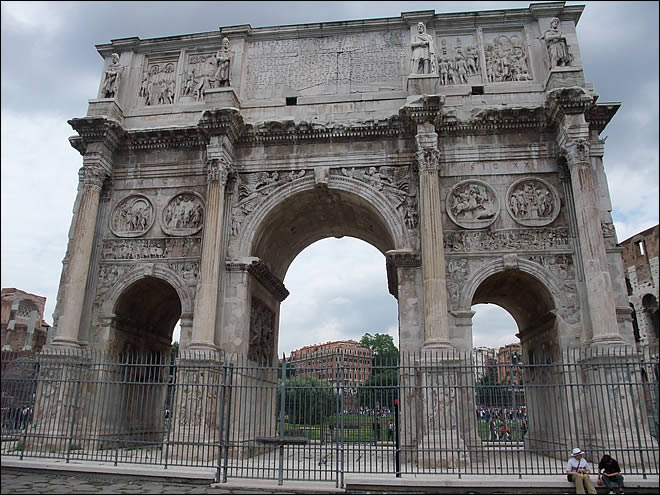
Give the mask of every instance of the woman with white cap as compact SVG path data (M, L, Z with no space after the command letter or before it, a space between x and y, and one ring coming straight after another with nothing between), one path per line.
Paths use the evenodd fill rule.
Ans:
M576 490L577 495L586 493L591 494L596 494L597 492L589 476L591 469L590 465L583 457L584 452L579 448L574 448L570 459L568 460L566 468L566 473L569 481L575 482Z

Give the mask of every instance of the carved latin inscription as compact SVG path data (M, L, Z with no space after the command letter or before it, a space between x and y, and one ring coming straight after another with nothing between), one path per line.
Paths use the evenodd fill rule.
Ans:
M520 179L511 185L507 193L507 209L514 220L523 225L528 226L540 226L547 225L554 221L559 214L560 206L560 202L558 194L554 188L544 180L536 178L531 178L527 179Z
M111 230L117 237L137 237L146 233L152 227L155 217L153 207L150 201L147 197L140 195L131 195L118 203L114 209L111 218Z
M457 183L448 193L446 201L448 215L457 225L471 229L477 229L484 228L493 223L499 213L499 201L492 187L484 182L471 179Z
M169 201L162 213L162 228L165 233L177 236L188 236L196 233L202 228L204 211L203 204L201 197L195 193L190 192L178 194Z
M282 96L285 89L316 94L334 94L338 88L354 91L373 85L382 88L401 89L403 72L402 63L404 51L409 53L408 41L400 33L392 31L385 33L361 33L329 36L320 38L306 38L283 40L255 41L248 44L247 98L264 98Z

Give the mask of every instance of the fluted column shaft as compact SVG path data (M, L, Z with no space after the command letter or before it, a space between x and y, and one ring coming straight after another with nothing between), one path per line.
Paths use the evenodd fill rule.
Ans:
M605 244L602 231L598 201L597 180L592 167L589 142L584 136L564 141L562 148L570 173L571 183L573 192L581 255L583 260L589 312L593 332L592 343L606 343L623 344L618 328L614 293L608 263Z
M230 170L230 163L228 157L222 150L222 146L218 146L219 137L214 137L207 151L208 177L206 209L200 268L200 280L197 287L192 333L191 349L216 351L215 331L220 273L222 260L224 204L225 200L225 188Z
M445 267L439 175L439 151L437 147L437 133L423 130L416 135L418 152L417 157L420 173L420 217L424 295L424 341L423 348L452 348L449 340L447 306L447 296L445 274Z
M104 180L109 174L106 168L96 162L84 164L79 172L80 184L80 197L73 235L69 247L69 259L64 281L59 290L63 292L61 315L57 325L57 334L53 340L52 345L79 347L78 341L80 322L83 309L86 285L89 271L101 191Z

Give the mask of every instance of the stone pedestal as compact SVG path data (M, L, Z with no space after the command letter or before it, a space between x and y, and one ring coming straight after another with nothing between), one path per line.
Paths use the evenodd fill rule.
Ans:
M212 352L184 351L177 360L177 374L175 382L170 432L167 436L163 450L167 452L168 459L204 461L215 459L218 454L218 446L221 429L221 408L225 405L221 404L223 377L223 361L218 358L218 354Z
M544 90L549 91L558 88L576 87L575 86L583 87L585 83L583 70L581 68L571 67L556 67L549 72L544 84Z
M432 95L438 93L439 81L439 77L436 75L412 74L408 76L406 83L406 88L409 95Z
M471 363L459 358L458 354L446 352L424 354L420 363L422 395L421 411L423 435L417 446L417 461L420 467L445 471L468 468L477 458L471 458L471 450L475 450L481 445L476 426L474 398L471 392L473 388L469 386L472 382Z
M234 89L230 87L224 87L222 88L212 88L204 90L204 99L206 104L215 108L225 108L229 107L234 108L240 108L240 102Z

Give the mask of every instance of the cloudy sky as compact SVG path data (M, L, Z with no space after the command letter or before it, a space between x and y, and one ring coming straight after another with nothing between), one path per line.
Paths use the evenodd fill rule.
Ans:
M73 133L66 120L86 115L88 99L96 98L104 64L94 45L125 37L146 38L212 31L224 26L250 24L254 27L399 16L401 12L434 9L436 13L528 7L529 2L508 1L486 2L11 2L2 2L1 31L2 50L1 117L1 287L13 287L47 297L45 319L51 323L82 157L67 143ZM601 102L618 101L623 105L602 136L607 136L605 162L613 205L613 216L620 241L658 223L658 2L565 2L586 5L577 30L587 80L593 83ZM303 251L293 263L284 281L292 294L282 305L280 353L308 344L346 338L358 339L366 332L396 334L397 318L396 302L387 290L384 257L374 248L356 239L322 240ZM498 346L514 340L514 322L507 314L490 305L479 307L474 320L474 345Z

